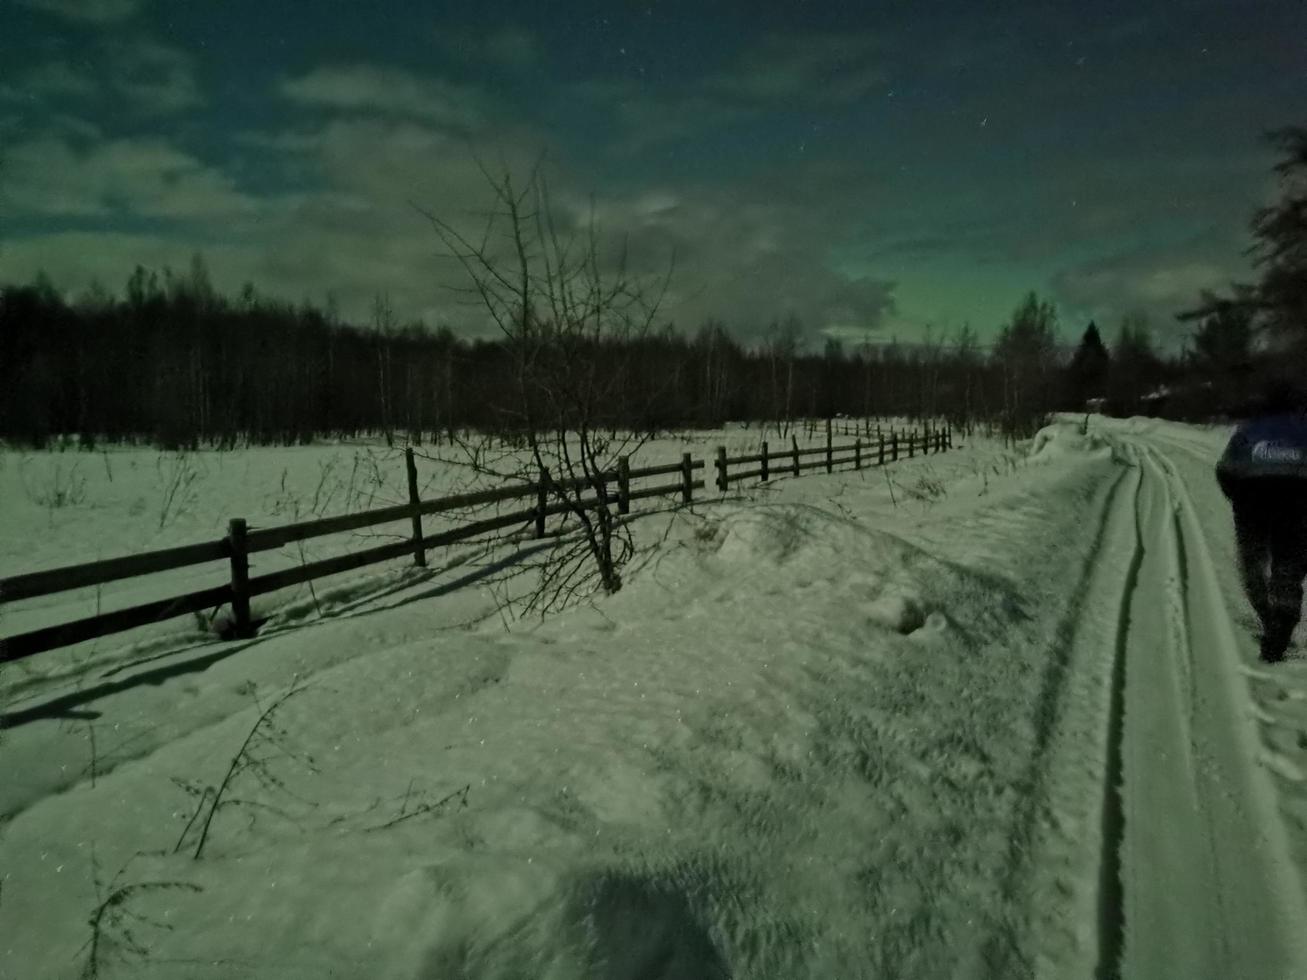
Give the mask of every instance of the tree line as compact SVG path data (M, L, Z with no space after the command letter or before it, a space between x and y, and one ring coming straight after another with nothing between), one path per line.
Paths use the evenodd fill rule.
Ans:
M46 280L0 290L0 438L36 447L70 433L86 441L151 441L166 447L307 442L318 437L398 436L420 442L460 429L510 430L515 422L500 409L514 400L511 350L500 340L465 341L449 330L397 324L384 298L377 299L372 325L341 324L328 310L265 299L247 291L235 300L214 293L198 260L188 276L136 271L122 301L101 294L66 303ZM1064 367L1055 352L1052 309L1032 295L1023 303L991 352L967 329L949 343L845 347L832 339L820 353L804 351L802 326L792 318L775 325L763 342L746 348L721 321L709 321L689 335L671 325L620 338L579 338L573 355L610 381L606 403L594 406L595 425L644 431L720 424L726 421L783 422L801 417L860 416L950 417L959 424L1018 418L1058 408L1077 408L1101 389L1111 357L1100 344ZM1166 372L1162 360L1120 350L1118 363L1140 363L1145 379L1121 392L1131 398Z
M511 433L517 413L512 350L502 339L468 341L445 329L398 323L384 297L377 299L370 325L343 324L330 310L267 299L248 289L234 299L213 291L198 257L187 275L136 269L121 300L97 291L70 303L46 280L0 289L0 439L36 448L72 435L83 444L144 441L168 448L305 443L315 439L374 436L420 442L448 437L461 428ZM973 329L934 343L845 346L830 339L819 353L803 348L804 329L794 317L775 324L761 342L747 347L721 321L709 321L688 335L671 324L631 335L575 339L570 357L608 380L605 402L594 406L588 422L599 427L651 432L736 421L784 424L798 418L835 416L945 418L960 426L990 423L1015 436L1029 435L1052 410L1081 410L1094 397L1122 415L1148 410L1147 396L1161 385L1213 381L1223 404L1234 405L1253 360L1248 318L1225 308L1202 323L1192 353L1167 359L1154 352L1145 322L1128 317L1110 350L1092 323L1069 362L1058 350L1056 311L1032 293L1023 300L990 349L981 345Z
M397 322L384 296L377 299L371 324L345 324L328 309L264 298L248 288L234 299L215 292L197 258L187 274L136 269L121 300L98 290L70 303L45 279L0 289L0 439L36 447L71 434L83 441L146 441L173 448L307 442L320 437L349 438L376 435L422 442L467 429L512 431L515 424L514 352L504 338L467 340L447 330ZM671 324L623 336L574 337L569 355L609 381L605 401L595 406L590 422L602 427L648 430L834 415L936 415L965 403L968 416L985 417L994 391L987 360L973 341L958 349L893 345L848 351L834 341L819 353L804 351L802 326L792 318L776 325L762 343L746 347L721 321L709 321L688 335Z

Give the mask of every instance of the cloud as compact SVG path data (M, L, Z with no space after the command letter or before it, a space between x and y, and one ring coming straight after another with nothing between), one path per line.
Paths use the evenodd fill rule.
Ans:
M169 113L198 106L203 102L195 76L194 58L181 49L148 39L143 38L127 41L112 41L106 44L109 83L116 92L136 107L150 112Z
M83 99L95 95L98 87L93 76L63 60L56 60L40 65L21 75L16 86L18 93L29 95L78 98Z
M450 130L442 112L424 120L367 107L376 91L351 88L354 110L284 130L245 133L239 141L263 177L297 189L293 194L259 195L245 190L228 172L165 138L96 138L54 129L10 146L7 158L5 211L46 224L50 232L10 237L4 252L6 277L46 268L60 285L78 291L94 276L110 283L121 283L137 263L183 267L195 249L203 250L218 286L233 291L248 278L269 295L322 300L331 291L345 317L364 323L374 295L387 292L400 315L453 326L471 337L492 332L486 316L453 290L466 284L456 264L443 257L435 234L413 203L449 220L474 239L481 235L491 194L480 165L524 179L550 135L523 125L496 125L492 142ZM851 226L850 208L812 199L813 181L841 179L819 167L762 180L688 187L632 179L621 190L592 185L562 152L548 170L561 231L578 231L590 218L590 192L596 192L595 217L604 235L606 268L615 267L622 237L629 234L631 271L642 278L660 275L674 252L678 262L662 317L690 330L712 315L724 318L744 340L760 340L773 320L799 316L816 344L822 331L876 329L893 308L893 283L835 271L829 249ZM151 229L148 234L127 234L128 222ZM399 88L401 104L412 95Z
M242 134L239 141L262 177L300 190L275 196L251 194L229 173L167 138L102 138L55 128L7 147L6 210L59 227L75 222L81 229L14 238L6 245L6 265L41 263L59 280L81 268L109 282L121 282L137 261L182 265L196 248L204 249L216 282L235 289L247 277L270 294L297 298L334 292L345 315L362 321L376 292L387 292L401 314L454 325L473 335L486 329L485 315L466 307L449 287L462 285L461 273L440 252L434 232L411 205L417 203L477 236L490 195L478 157L494 172L508 170L521 179L555 137L528 124L498 118L492 131L484 125L492 105L480 91L398 68L360 64L325 66L282 80L277 91L292 104L326 110L284 130ZM746 339L758 339L774 320L796 314L811 332L876 329L893 310L893 283L836 272L829 249L854 222L845 173L832 175L815 162L801 173L676 188L628 175L619 188L586 183L587 160L569 161L566 151L551 156L555 200L570 228L587 219L590 191L599 194L598 220L608 236L607 260L615 263L619 236L630 233L633 270L644 277L662 273L674 251L678 264L663 316L690 330L712 314L724 318ZM788 81L768 87L742 71L708 95L680 92L672 114L711 124L747 118L768 101L783 97L804 73L816 71L819 48L850 65L864 48L827 41L802 46L787 64ZM199 97L188 57L150 41L117 46L117 89L140 103L176 108ZM621 110L629 130L666 137L676 123L657 100L628 98ZM502 33L488 42L524 59L531 42ZM846 80L821 97L843 99L863 83ZM145 222L151 235L125 235L126 223ZM61 88L60 67L46 70L51 90ZM624 93L610 89L594 97L608 99ZM839 192L814 195L818 186Z
M1175 314L1194 306L1202 290L1222 291L1237 274L1238 265L1232 256L1224 259L1213 251L1194 249L1163 252L1142 251L1122 252L1079 264L1056 274L1050 284L1059 302L1111 324L1130 312L1142 312L1148 316L1157 340L1172 347L1191 331L1189 327L1176 323Z
M20 5L47 13L70 21L88 24L103 25L117 23L132 18L144 5L146 0L16 0Z
M4 252L7 275L47 268L61 286L80 290L92 275L111 283L122 282L136 262L183 267L193 250L203 249L217 284L232 291L248 278L269 294L296 299L334 294L344 315L363 323L375 293L388 293L400 315L453 326L471 336L490 332L486 316L453 290L466 284L457 265L442 255L435 233L410 202L452 221L474 239L482 233L491 191L467 141L436 126L398 118L349 115L291 131L247 136L243 144L262 156L261 173L293 178L297 193L262 197L244 191L229 174L163 139L113 139L88 145L53 133L14 146L6 191L23 216L83 225L81 230L11 237ZM682 188L646 183L597 197L595 217L604 236L606 268L615 267L622 237L629 234L631 272L643 278L663 274L674 251L678 262L662 317L690 330L712 314L723 318L746 340L760 339L773 321L794 313L817 343L822 330L875 329L893 307L891 282L840 275L829 260L829 244L848 229L840 216L797 193L788 198L763 184ZM502 165L522 179L536 159L541 133L512 128L496 132L498 145L474 148L493 172ZM578 231L590 218L590 187L562 160L550 174L561 231ZM149 222L151 234L124 234L123 219Z
M504 124L491 135L476 138L425 122L401 118L352 114L328 119L312 126L271 134L249 134L244 138L252 144L274 151L279 159L269 162L289 168L302 182L338 193L342 192L369 200L380 210L399 209L412 218L411 202L474 210L484 204L490 193L478 160L491 170L525 175L537 159L545 143L541 134Z
M751 102L773 104L778 102L805 105L837 105L855 102L884 86L887 78L882 39L866 34L807 34L803 35L773 35L752 47L723 71L708 76L703 82L709 90L723 97Z
M711 316L726 320L739 337L751 342L763 338L773 323L795 315L802 323L808 341L817 341L822 334L879 331L894 311L894 282L868 275L852 276L835 269L830 244L847 230L847 224L829 209L809 208L807 201L779 199L761 187L744 184L729 191L716 187L681 190L654 187L595 206L594 219L608 234L608 255L627 244L631 271L651 278L665 272L674 254L675 267L663 312L664 317L689 330ZM589 217L589 202L581 197L564 195L556 201L572 227L581 226Z
M306 189L293 196L259 201L260 209L213 225L215 239L248 242L239 266L265 292L278 296L322 298L331 291L345 316L365 323L374 295L387 293L401 317L422 317L427 323L450 323L472 335L486 330L486 317L464 306L449 287L463 283L452 263L440 258L436 234L412 204L425 206L475 237L484 227L479 212L489 205L491 193L467 139L435 125L409 119L353 113L286 131L246 133L240 141L260 156L261 173ZM538 140L508 127L496 131L498 142L475 147L492 171L502 162L517 175L528 172ZM210 263L217 283L223 281L219 262Z
M197 82L194 59L181 49L144 37L131 39L106 38L88 46L84 61L75 65L63 59L56 59L39 64L18 75L14 84L0 88L0 95L9 100L38 100L47 105L71 101L83 105L125 107L138 114L163 115L198 106L204 102Z
M486 52L491 59L503 65L514 67L529 67L539 61L541 56L541 49L534 35L522 29L508 28L490 35L486 41Z
M6 178L3 189L10 212L21 215L68 218L104 218L115 214L157 219L229 218L258 211L258 200L238 190L230 178L159 137L103 140L80 150L65 136L50 134L14 144L6 152Z
M284 80L279 87L281 96L301 105L333 110L412 118L442 125L470 129L478 128L485 119L485 100L479 92L435 78L416 74L401 69L360 64L348 66L320 67L298 77Z
M104 139L104 133L101 126L74 115L66 113L52 112L41 117L41 135L46 136L57 135L85 142ZM0 116L0 141L7 147L12 147L33 136L30 117L19 115Z
M123 285L137 264L157 270L166 266L184 270L195 251L201 249L218 288L233 294L242 282L255 278L258 268L258 255L248 248L180 238L164 234L127 233L108 230L54 231L26 236L6 241L3 253L5 282L30 282L39 271L44 271L65 295L75 296L96 280L121 296Z
M615 147L618 153L635 154L652 147L692 137L708 131L718 131L759 116L761 112L755 108L724 102L713 97L697 94L667 97L651 97L637 91L620 98L613 106L618 125L625 136Z
M568 95L611 111L623 136L616 144L617 151L627 155L757 119L777 110L800 109L823 112L851 105L887 85L883 39L868 35L809 34L790 36L771 35L750 46L720 69L654 89L634 80L591 79L567 86Z
M544 49L536 35L520 26L508 25L492 31L476 31L441 27L437 31L437 43L447 56L472 64L490 63L505 68L519 71L534 67L543 59Z
M963 246L959 240L940 234L921 234L893 238L868 250L863 257L869 262L884 258L893 258L901 260L914 260L927 259L961 250Z

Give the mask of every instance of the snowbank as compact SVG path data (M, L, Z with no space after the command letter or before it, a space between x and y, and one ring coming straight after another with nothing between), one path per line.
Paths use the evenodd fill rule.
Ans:
M1086 432L1084 421L1058 421L1040 430L1032 442L1028 455L1030 460L1049 461L1060 457L1102 455L1111 454L1111 444L1104 436L1094 430L1092 424Z

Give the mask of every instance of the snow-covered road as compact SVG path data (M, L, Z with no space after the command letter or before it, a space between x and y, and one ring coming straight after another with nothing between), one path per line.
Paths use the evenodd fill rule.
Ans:
M1239 601L1228 560L1219 565L1176 457L1188 458L1210 474L1210 458L1159 432L1131 432L1122 427L1110 436L1132 468L1107 507L1108 541L1100 558L1096 585L1117 603L1109 701L1103 843L1103 948L1105 957L1121 956L1121 975L1127 978L1307 977L1307 910L1269 774L1259 763L1270 757L1260 749L1251 696L1239 666L1249 647L1228 609ZM1210 492L1211 475L1193 481Z
M953 452L880 470L792 479L635 523L640 555L619 595L537 622L505 625L467 563L371 591L346 586L314 596L321 618L296 613L249 645L179 642L175 649L115 647L48 656L0 679L7 730L0 734L0 977L76 976L84 965L96 864L102 877L198 887L133 892L131 920L137 951L110 929L100 976L182 977L771 978L1307 978L1303 879L1307 858L1307 657L1262 668L1235 572L1228 512L1211 475L1225 432L1146 421L1093 419L1086 435L1069 421L1043 433L1027 456L977 438ZM279 715L285 750L269 755L270 782L246 778L235 806L218 814L202 860L170 853L195 805L181 784L217 784L267 699L300 675L311 682Z

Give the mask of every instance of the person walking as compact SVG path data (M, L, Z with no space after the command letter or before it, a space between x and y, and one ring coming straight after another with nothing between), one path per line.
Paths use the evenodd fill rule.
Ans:
M1307 400L1298 382L1280 381L1272 384L1250 418L1237 427L1216 467L1217 481L1232 507L1240 573L1244 590L1262 625L1260 652L1262 660L1274 663L1283 659L1301 615L1304 579L1307 575Z

